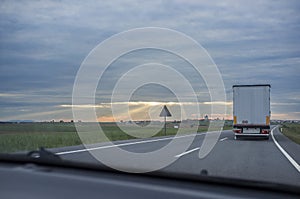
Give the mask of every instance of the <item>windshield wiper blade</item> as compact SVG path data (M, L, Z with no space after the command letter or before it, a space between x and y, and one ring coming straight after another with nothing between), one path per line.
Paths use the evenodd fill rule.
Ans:
M0 153L0 161L10 161L23 162L42 163L62 163L63 161L64 160L54 153L50 151L45 149L44 147L41 147L37 150L35 150L27 152L7 153Z

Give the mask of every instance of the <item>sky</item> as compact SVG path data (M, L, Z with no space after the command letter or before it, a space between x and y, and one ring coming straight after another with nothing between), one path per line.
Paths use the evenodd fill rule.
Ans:
M210 97L204 79L195 74L188 63L171 53L149 49L128 53L112 63L105 76L99 83L96 94L95 105L88 104L78 107L72 104L72 92L76 75L82 63L92 50L100 43L114 35L134 28L153 27L167 28L186 34L204 47L218 68L224 83L226 95L226 101L220 102L227 107L226 114L217 114L209 116L232 119L232 84L271 84L271 103L272 119L300 119L300 87L299 83L300 75L300 22L300 2L296 0L276 1L272 0L258 1L239 1L235 0L215 1L198 1L194 0L180 1L136 1L132 0L120 1L26 1L0 0L0 121L17 120L26 120L45 121L62 119L67 121L72 119L72 108L77 108L83 109L90 106L96 108L98 119L102 121L112 121L110 97L115 84L122 74L134 66L159 60L160 64L170 65L184 75L193 85L199 101L200 113L189 113L185 118L198 119L209 113L210 103ZM156 85L144 85L134 92L129 103L130 114L133 120L154 119L160 118L150 114L157 114L163 105L167 103L174 115L173 119L178 119L176 113L180 112L178 100L170 89ZM128 120L129 118L120 114L116 120ZM184 102L188 104L189 100L189 92ZM171 45L180 45L175 42ZM191 110L195 108L189 105Z

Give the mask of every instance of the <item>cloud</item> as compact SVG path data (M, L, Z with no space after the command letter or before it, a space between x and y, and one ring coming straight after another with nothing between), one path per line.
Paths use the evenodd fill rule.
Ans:
M133 28L148 26L156 26L170 28L183 32L190 36L205 47L218 66L224 80L228 101L232 101L231 86L237 84L270 83L272 86L271 95L273 114L284 119L290 115L294 118L300 118L298 114L293 112L300 110L299 84L300 72L299 28L300 16L299 11L300 1L237 1L233 0L221 1L148 1L144 2L132 0L124 1L72 1L72 3L64 1L2 1L0 5L0 95L1 110L0 118L27 117L22 119L38 118L38 113L42 112L41 107L53 117L72 117L72 113L65 114L61 112L56 114L55 111L61 111L59 105L64 104L71 104L72 87L78 69L81 63L90 51L99 43L116 33ZM155 60L160 53L164 64L171 65L187 77L195 85L195 90L200 102L208 102L210 98L203 80L190 69L187 63L173 56L161 53L147 52L127 55L114 64L107 73L107 79L99 87L104 92L98 92L96 101L103 102L109 101L111 91L115 82L121 73L133 65ZM174 101L171 95L166 96L161 89L147 87L152 95L142 92L137 93L136 98L142 101L146 98L153 102L165 100ZM49 118L44 114L40 114L40 119ZM175 41L171 41L169 45L180 45Z
M14 93L0 93L0 97L7 97L11 98L23 96L22 94Z

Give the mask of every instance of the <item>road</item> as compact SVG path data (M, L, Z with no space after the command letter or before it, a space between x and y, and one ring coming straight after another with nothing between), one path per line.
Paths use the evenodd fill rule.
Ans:
M267 181L279 183L291 184L300 186L300 171L299 167L300 159L300 145L295 144L279 132L278 128L274 128L273 133L269 140L255 139L249 139L235 140L232 131L222 131L221 135L217 143L211 152L204 159L199 159L199 149L206 134L198 134L195 138L189 149L176 155L178 159L170 165L162 169L162 171L188 173L199 175L203 169L207 170L208 175L233 178L239 178L253 180ZM172 137L164 137L162 138L155 138L140 140L120 141L114 143L119 147L125 150L138 153L148 152L156 150L164 146L171 141ZM53 150L64 159L79 161L90 162L100 164L86 149L81 146L75 146L73 147L67 147ZM96 145L92 145L90 148L95 151L100 150L112 150L103 143ZM177 138L183 140L188 138L183 136L182 138Z

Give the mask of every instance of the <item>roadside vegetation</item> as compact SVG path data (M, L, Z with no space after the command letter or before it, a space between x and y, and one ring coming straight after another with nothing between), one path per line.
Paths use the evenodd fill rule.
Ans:
M288 124L284 124L280 127L282 128L282 133L290 139L295 142L295 143L300 144L300 124L292 123Z
M10 152L34 150L38 149L39 147L52 148L77 145L83 144L77 133L74 123L0 123L0 152ZM80 127L85 138L84 143L90 144L108 141L107 138L111 141L135 139L134 135L139 135L139 137L152 137L163 136L165 135L164 130L159 127L149 127L147 132L146 130L141 132L141 129L133 125L121 125L122 129L134 134L129 135L125 133L114 123L101 123L101 127L106 136L108 138L101 137L97 131L97 123L81 123ZM168 123L167 128L166 135L176 135L178 130L172 123ZM183 134L194 133L195 126L191 125L187 125L182 128ZM205 132L208 128L208 123L202 123L198 128L197 132ZM224 130L231 129L231 125L224 126ZM157 132L154 136L153 132Z

